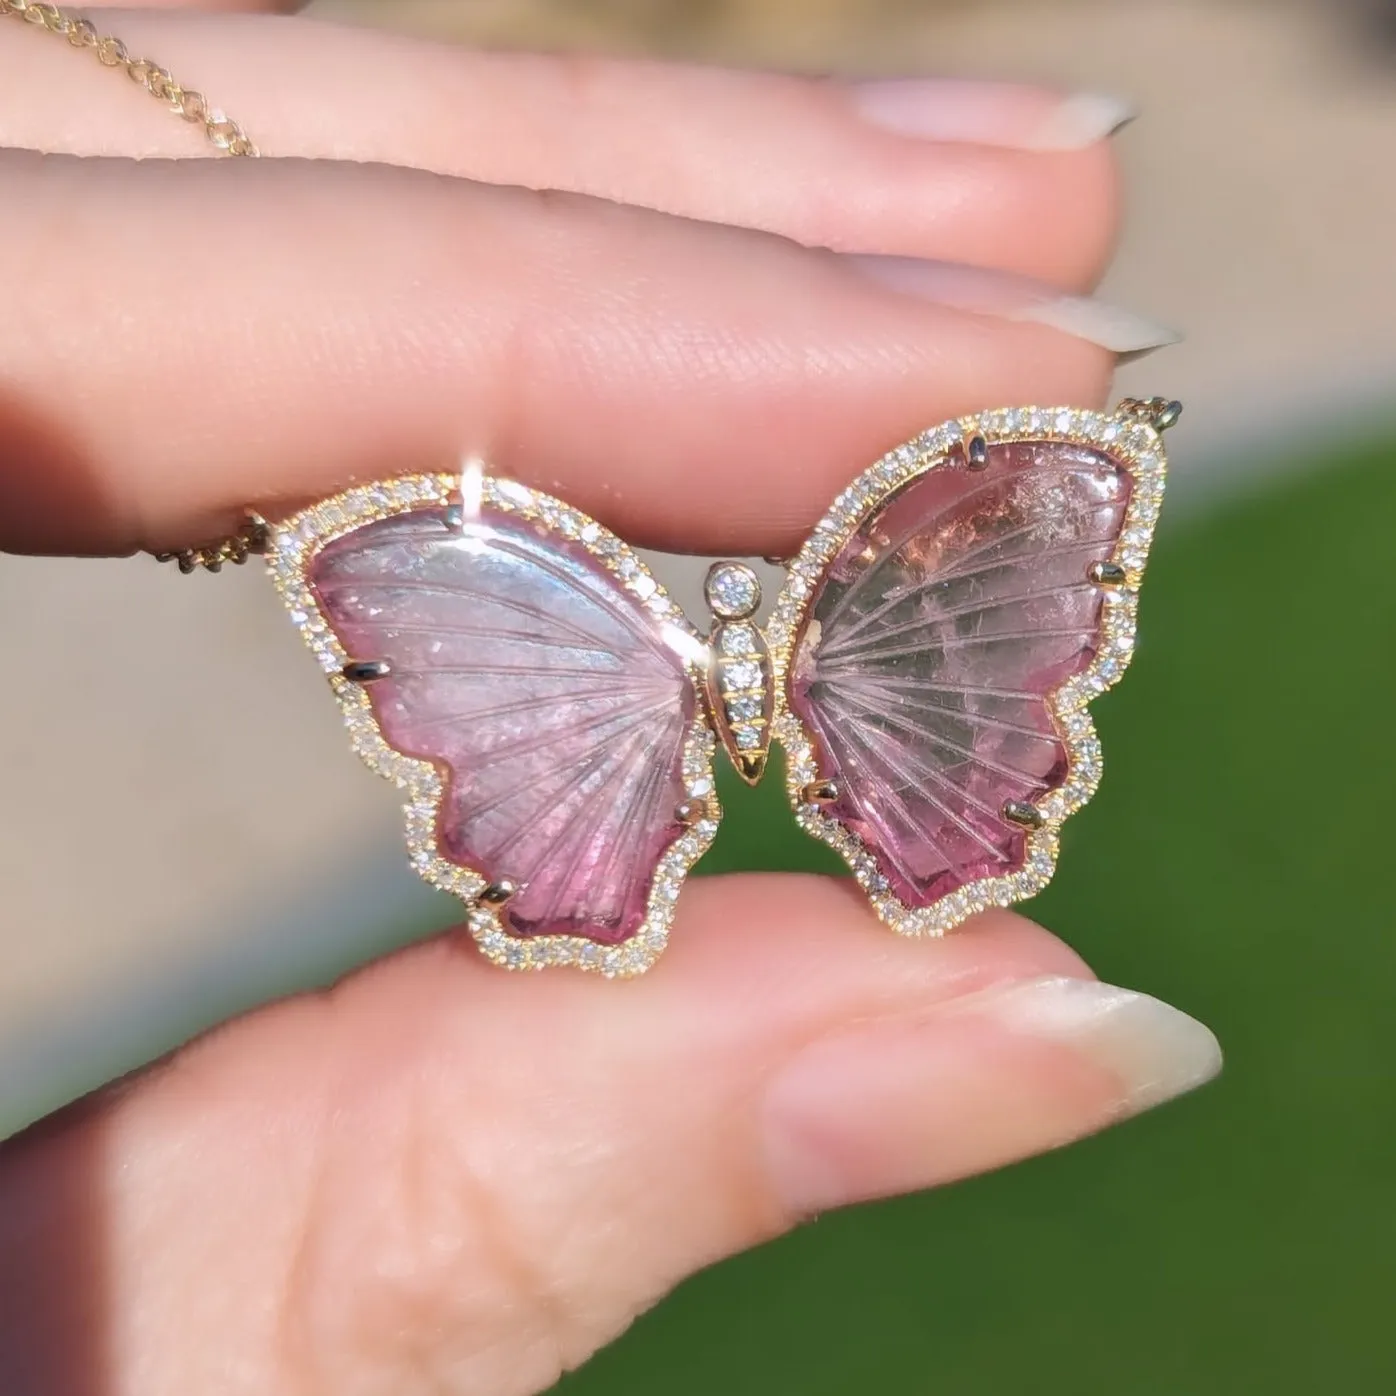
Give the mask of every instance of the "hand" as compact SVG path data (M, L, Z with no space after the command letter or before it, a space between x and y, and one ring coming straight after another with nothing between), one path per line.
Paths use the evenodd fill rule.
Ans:
M1106 108L1041 92L957 84L861 89L783 78L592 61L473 55L286 19L121 16L118 32L239 118L271 160L132 162L128 157L205 155L196 131L53 38L0 21L0 146L0 304L0 545L22 549L108 552L186 544L224 530L245 504L269 509L476 448L509 474L547 486L641 544L745 554L787 551L855 470L929 422L998 404L1103 400L1116 351L1147 347L1150 328L1083 298L1108 260L1116 208ZM0 1149L0 1370L22 1395L535 1393L608 1340L685 1275L832 1206L936 1184L1060 1144L1204 1081L1220 1063L1207 1029L1154 999L1097 984L1071 951L1022 917L994 912L939 943L896 940L838 880L744 875L689 884L665 960L637 983L501 974L452 938L419 945L317 994L251 1014Z

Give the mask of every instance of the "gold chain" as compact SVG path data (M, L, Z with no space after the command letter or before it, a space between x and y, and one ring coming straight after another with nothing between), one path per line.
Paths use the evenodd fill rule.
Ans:
M132 57L120 38L101 34L89 19L71 17L53 4L26 0L0 0L0 18L11 15L66 40L73 49L92 51L102 66L123 70L127 77L183 120L202 129L206 139L220 152L235 157L257 157L260 151L238 123L210 105L202 93L182 86L165 67L146 59ZM186 574L201 568L217 573L225 563L243 564L249 555L265 550L268 529L264 520L251 513L236 534L206 546L156 554L157 561L172 561Z
M0 16L13 15L66 40L75 49L90 49L103 66L122 69L131 80L187 122L201 126L209 142L220 151L233 156L256 157L259 151L237 122L211 107L202 93L182 87L167 69L149 60L131 57L121 39L100 34L90 20L71 17L54 5L27 0L0 0Z

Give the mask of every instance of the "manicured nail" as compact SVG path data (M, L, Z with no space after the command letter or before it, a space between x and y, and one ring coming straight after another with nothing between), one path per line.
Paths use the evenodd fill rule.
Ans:
M896 256L856 254L842 258L851 269L888 289L954 309L1006 319L1046 325L1119 354L1136 356L1180 341L1181 335L1140 315L1092 297L1069 294L1029 278L959 264Z
M1056 94L1017 85L929 79L890 79L851 84L847 89L857 114L869 124L895 134L933 141L976 144L1040 151L1080 150L1110 136L1135 117L1133 106L1116 97L1097 93Z
M1121 1089L1114 1109L1121 1117L1139 1113L1203 1084L1217 1074L1222 1064L1221 1048L1210 1029L1182 1011L1149 995L1091 980L1054 977L1019 982L960 999L946 1013L986 1013L1011 1032L1073 1046L1117 1079Z
M1219 1045L1204 1024L1147 995L1086 980L1043 978L995 987L952 1002L922 1018L873 1021L836 1033L801 1050L771 1081L762 1115L770 1182L791 1210L801 1214L928 1187L1052 1148L1195 1088L1213 1077L1222 1065Z

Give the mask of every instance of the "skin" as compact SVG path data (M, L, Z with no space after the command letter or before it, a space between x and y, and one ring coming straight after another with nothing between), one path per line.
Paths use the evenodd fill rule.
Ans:
M1102 274L1115 233L1115 177L1107 148L1042 154L909 140L864 128L829 85L758 75L667 72L652 65L455 54L268 17L140 15L112 22L132 47L192 75L281 161L206 161L194 132L52 40L0 25L0 302L0 545L21 550L109 553L187 543L216 532L249 503L270 511L347 485L482 449L503 472L555 490L639 543L751 554L788 550L858 465L927 423L1005 402L1105 400L1112 357L1053 330L950 310L890 292L838 255L858 250L976 262L1084 291ZM26 1396L177 1392L528 1394L586 1358L690 1272L803 1221L813 1195L772 1149L769 1085L810 1043L833 1051L874 1103L801 1147L826 1171L817 1195L847 1202L978 1172L1097 1129L1119 1110L1119 1081L1067 1048L943 1009L986 985L1089 972L1066 946L1021 916L995 912L941 943L901 942L838 880L753 875L702 880L686 889L669 951L656 971L626 986L577 975L506 976L451 938L429 942L362 970L332 990L279 1003L231 1024L0 1147L0 1367ZM918 1112L877 1113L877 1087L930 1042L941 1066L917 1077ZM136 165L128 155L195 157Z

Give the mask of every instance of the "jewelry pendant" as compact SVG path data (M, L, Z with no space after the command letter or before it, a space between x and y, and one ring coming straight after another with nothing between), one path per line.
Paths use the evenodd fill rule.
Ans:
M773 739L786 749L788 795L798 824L842 854L883 922L906 935L940 935L978 911L1033 896L1053 874L1062 822L1092 795L1100 775L1100 748L1085 704L1120 677L1133 649L1137 594L1162 494L1165 465L1160 433L1178 417L1177 403L1126 401L1112 416L1074 409L998 411L945 424L892 451L842 492L793 561L767 625L757 625L757 576L740 562L716 563L706 579L711 629L700 635L630 548L600 524L556 499L470 466L461 474L419 475L352 489L269 528L268 560L292 617L328 674L361 757L404 789L410 861L424 878L467 902L469 930L490 960L513 969L569 964L615 976L643 972L664 949L681 885L719 827L712 767L719 744L747 782L760 780Z

